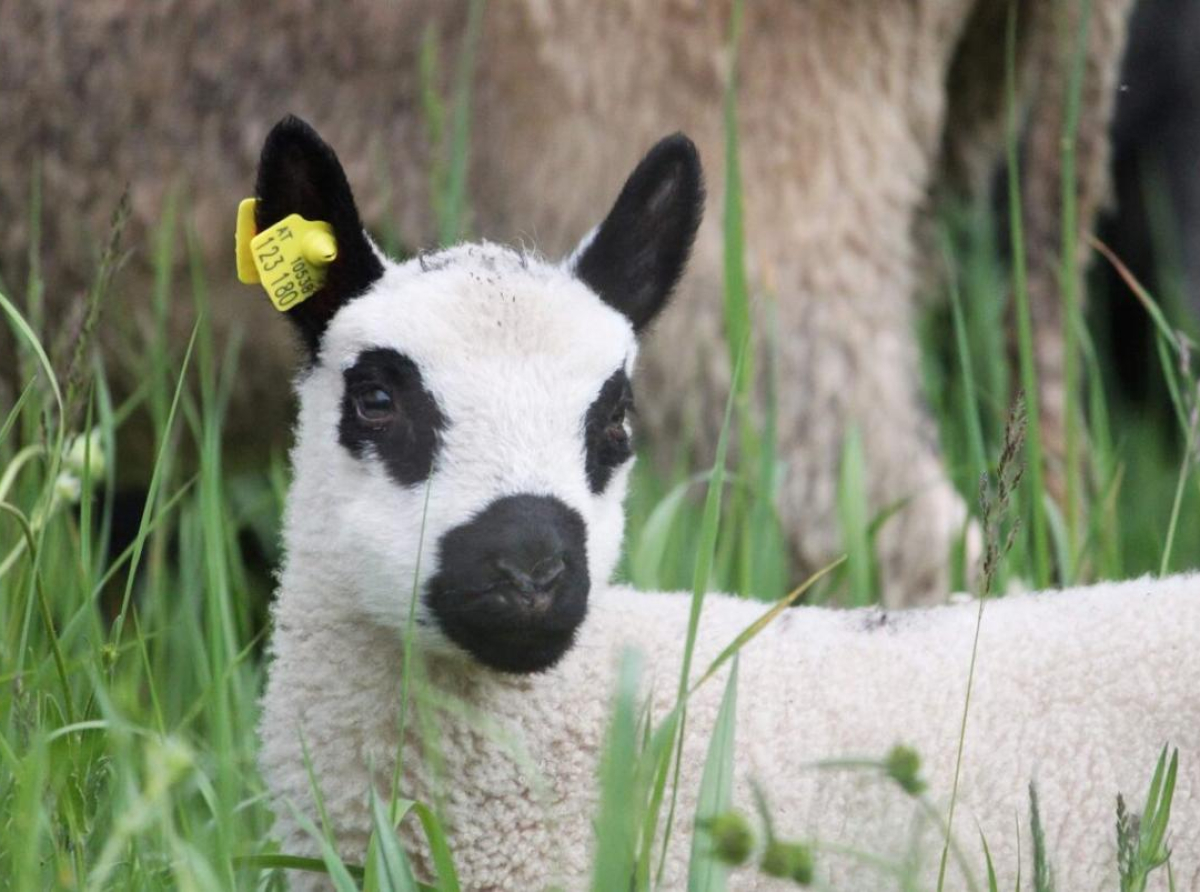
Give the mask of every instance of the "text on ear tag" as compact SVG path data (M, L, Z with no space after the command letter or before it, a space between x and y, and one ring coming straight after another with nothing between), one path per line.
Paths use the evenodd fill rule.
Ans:
M330 224L322 221L309 221L297 214L292 214L260 233L255 233L255 199L245 199L239 204L236 234L236 253L238 278L245 284L261 283L277 310L287 311L310 297L323 286L326 276L326 267L337 258L337 245Z

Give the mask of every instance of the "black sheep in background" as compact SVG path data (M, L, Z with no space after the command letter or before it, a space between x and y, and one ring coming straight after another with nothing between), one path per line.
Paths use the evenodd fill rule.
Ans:
M1112 163L1115 202L1102 221L1098 234L1165 308L1176 326L1187 315L1192 326L1200 316L1200 0L1139 0L1132 18L1113 128ZM1108 316L1106 331L1121 392L1134 404L1144 405L1153 400L1167 408L1151 322L1126 285L1108 264L1093 266L1094 282Z

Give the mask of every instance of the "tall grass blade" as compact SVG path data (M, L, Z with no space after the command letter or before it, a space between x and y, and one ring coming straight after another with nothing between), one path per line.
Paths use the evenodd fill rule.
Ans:
M448 838L444 827L434 811L426 803L414 802L411 809L417 816L430 848L433 864L437 874L436 888L441 892L460 892L461 887Z
M870 523L866 476L866 461L860 435L857 426L852 426L847 433L842 450L837 489L838 514L844 547L847 553L850 584L849 605L853 607L867 606L875 600L875 564L869 531Z
M987 462L973 361L956 269L953 260L949 236L943 229L941 236L941 247L949 284L950 300L958 361L961 371L964 397L963 404L963 422L966 429L973 474L972 479L987 471Z
M631 544L630 577L635 586L642 589L651 590L663 588L660 570L664 556L670 553L671 535L681 515L685 510L688 491L694 484L705 480L708 475L696 475L675 485L656 505L643 525L635 542Z
M980 830L980 840L984 852L987 878L988 892L999 892L998 887L998 881L989 847L986 838Z
M712 856L710 841L702 831L704 822L729 809L732 797L737 709L738 662L735 656L731 666L724 694L714 727L700 783L689 866L688 885L689 892L722 892L726 887L726 866Z
M1180 516L1182 508L1186 484L1195 461L1198 428L1200 428L1200 414L1193 413L1193 417L1188 427L1175 491L1159 568L1159 576L1166 576L1169 571Z
M1067 35L1067 27L1062 27L1065 63L1068 67L1066 101L1062 139L1060 143L1061 161L1061 252L1059 282L1063 303L1065 454L1065 519L1067 564L1061 566L1064 584L1073 583L1077 572L1073 560L1080 543L1083 484L1080 423L1080 414L1076 406L1079 391L1078 372L1079 349L1077 333L1081 325L1078 285L1079 279L1077 217L1076 141L1091 14L1091 0L1080 0L1081 21L1075 35ZM1069 20L1065 4L1059 4L1059 15ZM1070 46L1069 36L1074 36L1074 47Z
M159 449L148 487L148 491L130 559L125 588L119 612L113 626L112 639L114 646L119 646L125 618L129 609L137 570L147 535L156 494L161 482L165 456L170 442L169 432L173 427L180 405L187 373L200 328L199 320L193 329L178 377L175 392L167 418L167 429L161 434Z
M0 292L0 309L4 310L16 332L27 342L44 374L53 394L60 419L65 425L64 410L64 399L51 363L36 332L4 294ZM60 453L63 433L60 423L57 444Z
M742 363L745 367L736 391L743 411L754 384L753 350L742 347L750 341L752 327L745 263L745 245L737 110L738 56L742 26L742 0L734 0L731 6L729 32L730 73L724 96L725 172L725 197L723 219L723 262L726 340L732 367Z
M1019 129L1015 55L1018 4L1010 4L1008 12L1006 38L1006 102L1007 112L1006 145L1009 207L1020 376L1028 407L1027 459L1028 475L1028 509L1030 514L1033 551L1033 580L1037 588L1047 587L1050 582L1050 559L1045 517L1042 509L1046 495L1040 424L1040 406L1026 270L1024 237L1022 221L1020 165L1018 159Z
M600 802L596 825L596 851L591 886L593 892L630 888L634 873L635 851L637 836L636 813L631 806L634 801L634 770L637 754L637 688L641 660L627 651L622 657L618 674L613 715L605 741L600 772Z
M731 419L740 379L744 370L742 362L749 349L749 342L744 342L734 371L706 498L694 571L687 632L681 665L676 704L678 719L677 728L673 731L676 741L671 799L664 830L659 869L660 877L669 846L677 799L678 785L687 712L686 702L693 657L703 602L709 587L719 528ZM659 799L648 818L657 825Z
M372 820L372 838L364 875L364 892L369 892L373 889L379 892L416 892L417 886L408 859L399 843L393 821L401 820L413 803L406 801L397 804L398 808L393 809L395 818L389 817L388 809L373 788L370 793L370 804Z
M468 165L470 151L472 90L484 8L484 0L471 0L468 7L467 24L457 63L446 181L446 195L441 205L444 211L440 224L440 242L444 245L452 244L466 235L467 227L466 221Z
M319 842L322 854L321 863L334 889L338 892L359 892L358 885L350 869L339 856L329 836L321 832L307 815L293 809L293 817L304 831ZM310 866L301 869L315 869Z
M781 599L739 634L713 661L705 672L692 686L688 693L688 697L712 677L724 664L735 656L739 651L788 608L795 603L818 582L847 560L844 555L819 570Z
M1030 827L1033 846L1034 882L1034 892L1053 892L1054 888L1053 872L1049 861L1043 826L1041 820L1036 784L1031 781L1029 787L1030 811Z

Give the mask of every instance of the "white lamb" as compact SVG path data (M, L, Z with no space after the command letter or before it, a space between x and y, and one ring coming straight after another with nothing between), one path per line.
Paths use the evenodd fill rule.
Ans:
M257 190L260 231L292 213L331 223L339 248L323 289L288 312L312 352L297 385L300 407L285 530L287 556L276 607L270 679L264 700L262 766L274 797L284 851L301 855L320 851L296 815L317 820L308 764L315 775L342 856L361 861L370 835L369 788L390 792L396 753L403 752L403 795L441 804L465 889L586 887L592 862L598 767L619 659L630 647L642 655L642 683L658 718L673 704L689 611L688 595L633 592L607 584L618 558L630 465L630 381L639 334L663 306L686 260L703 205L699 160L686 137L666 138L636 168L607 218L566 263L554 264L492 245L465 245L398 265L382 257L364 236L347 181L334 154L306 124L289 118L275 128L264 149ZM1003 889L1031 873L1027 788L1036 780L1049 858L1062 891L1116 887L1116 793L1139 803L1162 745L1179 746L1180 764L1171 823L1175 888L1200 889L1200 575L1009 598L985 606L957 801L956 836L977 877L985 864L978 834L985 836ZM882 755L900 741L918 749L936 808L949 803L977 606L965 605L898 614L799 608L788 611L743 650L740 660L734 801L749 808L751 784L762 784L780 832L817 841L817 875L833 889L894 888L887 865L913 864L926 889L936 873L941 831L898 786L855 772L813 770L815 759ZM661 888L683 888L700 772L724 685L718 676L692 696L683 749L679 813ZM714 595L705 600L694 665L699 672L763 611L761 605ZM426 721L410 711L402 747L397 724L410 610L414 619L411 660L423 670ZM746 868L730 876L733 888L769 888L763 875ZM433 872L413 826L400 833L418 863ZM319 874L295 874L293 886L323 889ZM947 888L966 888L966 877L952 861ZM840 847L869 851L880 860L864 861Z

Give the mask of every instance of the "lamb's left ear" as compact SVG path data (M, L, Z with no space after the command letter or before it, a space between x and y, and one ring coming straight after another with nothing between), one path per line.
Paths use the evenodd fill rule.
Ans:
M364 231L347 178L335 153L307 122L289 115L274 126L264 144L256 184L256 222L259 233L293 213L311 221L323 221L331 224L337 245L337 257L326 268L326 279L320 290L288 311L287 315L296 325L312 357L316 358L324 331L337 310L352 298L363 293L383 275L383 267Z
M626 183L606 219L577 248L570 261L576 275L610 305L629 317L636 332L641 332L662 309L684 269L702 216L704 197L703 175L697 150L691 140L680 132L659 142L638 165Z

